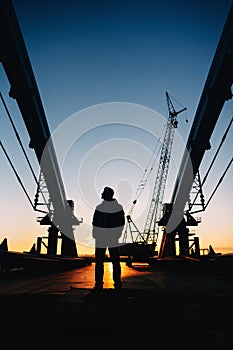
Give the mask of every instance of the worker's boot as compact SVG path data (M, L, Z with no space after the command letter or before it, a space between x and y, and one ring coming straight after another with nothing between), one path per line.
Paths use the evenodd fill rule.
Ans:
M103 282L96 282L95 285L94 289L97 291L102 291L103 289Z
M120 282L115 283L117 282L114 283L114 289L117 290L121 290L122 288L122 282L118 281Z

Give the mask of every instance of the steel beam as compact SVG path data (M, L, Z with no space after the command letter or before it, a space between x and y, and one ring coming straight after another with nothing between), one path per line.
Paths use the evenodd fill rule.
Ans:
M69 256L76 257L77 253L72 226L73 214L71 209L67 201L64 187L55 151L45 113L37 84L23 37L12 2L9 0L0 0L0 58L7 77L10 84L10 90L9 95L16 100L28 132L30 139L30 147L34 149L38 161L45 179L46 185L53 205L54 215L56 218L56 226L58 226L62 236L62 254Z
M172 212L165 231L169 232L173 231L175 222L181 222L186 204L196 175L205 153L210 147L210 139L221 112L225 102L232 98L233 68L233 6L232 4L227 18L217 47L200 99L186 146L178 173L173 192L171 201L172 207Z

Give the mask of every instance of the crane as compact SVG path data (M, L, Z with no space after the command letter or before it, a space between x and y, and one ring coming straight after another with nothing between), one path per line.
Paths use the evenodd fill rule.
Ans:
M132 255L137 253L137 241L143 246L148 247L148 240L152 231L152 243L156 233L152 223L163 227L163 233L158 256L159 259L176 257L176 241L179 245L179 256L184 257L189 255L194 244L196 256L200 256L199 240L197 236L191 241L188 226L197 226L200 220L193 218L189 210L185 210L186 206L189 201L190 192L195 182L199 177L199 167L207 150L211 149L210 139L225 102L231 99L233 95L231 90L233 81L232 56L233 46L233 6L232 4L227 18L217 47L208 74L194 118L194 120L188 138L174 186L171 201L163 204L163 211L161 219L157 223L157 209L158 201L154 201L157 197L153 195L151 206L148 215L145 227L144 234L141 233L133 222L130 215L127 216L131 235L136 232L137 236L131 247L130 244L122 247L122 251ZM150 249L140 249L140 252L149 257L151 252ZM220 180L221 181L226 172L232 163L231 159L225 172ZM202 205L204 211L206 206L204 204L201 191Z
M198 177L199 167L206 152L211 148L210 139L223 107L227 100L232 99L233 67L232 63L233 41L233 6L232 4L218 43L207 77L195 115L194 119L186 145L186 151L183 155L177 177L175 182L171 200L168 206L164 208L164 212L159 224L164 227L162 242L160 246L159 257L172 257L176 255L176 243L178 240L179 246L179 256L189 255L190 245L188 226L197 224L190 214L189 210L185 210L186 206L189 201L190 192L195 181ZM199 242L196 240L196 250L198 251Z
M187 109L186 107L178 111L176 111L169 95L166 91L166 98L168 107L168 111L169 115L166 127L164 139L162 145L161 153L159 163L158 169L155 182L150 206L146 220L144 231L143 235L146 237L146 242L150 243L152 242L156 242L158 234L157 227L158 229L157 222L161 218L162 210L162 204L168 173L170 161L173 142L175 130L178 125L177 116L179 114Z
M55 254L56 252L58 240L58 232L62 241L61 248L61 256L76 258L78 255L75 243L73 229L73 224L80 225L78 219L74 221L73 208L73 203L67 200L64 186L60 171L58 162L46 117L39 91L25 44L13 5L10 0L0 0L0 60L4 69L10 85L9 96L16 100L28 132L30 139L29 147L33 149L37 158L41 171L41 175L38 182L42 183L46 186L50 199L49 207L52 207L52 215L51 220L47 220L47 224L51 224L53 219L56 218L56 224L51 225L48 238L48 253Z
M162 213L162 204L168 173L175 130L178 125L177 116L188 108L185 107L178 111L176 111L167 90L166 92L166 98L168 110L168 118L161 150L159 163L150 205L145 224L143 233L140 232L131 218L131 214L127 216L128 225L133 243L122 247L122 253L128 249L133 251L133 255L137 254L136 250L140 250L140 255L144 255L146 258L150 255L154 255L154 250L157 244L158 234L158 221L161 217ZM136 238L133 237L136 232L137 234Z

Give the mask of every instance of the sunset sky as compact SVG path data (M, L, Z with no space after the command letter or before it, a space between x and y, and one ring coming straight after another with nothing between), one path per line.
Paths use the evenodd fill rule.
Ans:
M131 206L138 194L137 189L149 163L156 163L132 213L132 217L138 227L143 231L152 193L158 162L158 148L154 151L156 145L161 145L163 132L168 116L165 92L169 93L177 111L186 106L187 110L179 115L164 198L164 202L170 201L180 161L210 66L232 2L228 0L222 1L141 1L125 0L39 1L14 0L13 2L31 62L55 146L68 199L74 199L76 217L83 217L83 223L74 229L79 254L93 253L93 242L91 236L91 222L94 208L99 203L102 190L105 185L113 187L117 199L123 204L126 214L130 212ZM9 250L21 251L30 249L37 236L46 235L47 227L39 225L35 218L42 215L33 210L2 150L0 154L1 170L1 206L0 241L7 237ZM232 201L233 179L231 166L205 212L196 214L203 220L195 230L200 239L201 248L207 248L211 244L215 250L224 252L224 247L233 253L233 228ZM0 138L33 202L36 191L36 185L20 149L5 112L0 105L1 130ZM1 64L0 73L0 87L36 174L39 175L39 166L33 150L28 148L29 136L15 101L8 97L9 83ZM231 128L203 189L206 203L232 157L233 141ZM199 173L204 177L233 114L233 101L229 100L224 106L211 139L211 150L205 154Z

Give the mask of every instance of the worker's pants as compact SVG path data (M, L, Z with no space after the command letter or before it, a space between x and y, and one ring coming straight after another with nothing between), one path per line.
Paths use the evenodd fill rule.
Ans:
M104 267L105 253L107 248L97 248L96 246L95 253L95 280L96 286L101 288L103 285ZM110 257L113 267L113 275L114 287L116 288L120 287L122 283L121 280L121 271L120 258L119 247L110 247L108 248L110 256Z

